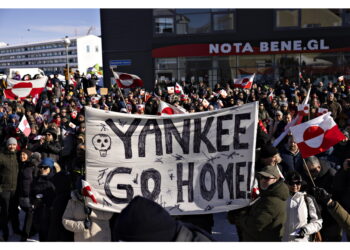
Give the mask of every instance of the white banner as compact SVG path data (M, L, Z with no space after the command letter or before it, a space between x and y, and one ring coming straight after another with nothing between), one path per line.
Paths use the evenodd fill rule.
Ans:
M257 102L237 107L228 108L215 111L167 116L134 115L101 110L86 107L86 180L91 185L97 204L87 199L89 206L98 209L115 212L120 212L132 198L139 195L153 200L162 205L171 215L215 213L239 208L248 205L250 201L250 194L253 183L254 171L256 134L258 117Z

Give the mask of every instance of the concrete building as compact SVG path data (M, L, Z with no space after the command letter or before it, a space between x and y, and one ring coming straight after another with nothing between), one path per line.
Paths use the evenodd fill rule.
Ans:
M0 43L0 72L4 72L10 68L40 68L47 74L59 73L63 75L63 70L66 66L67 57L66 48L63 38L61 39L24 44L12 45L7 45L3 43ZM74 37L69 37L71 42L68 48L68 53L69 67L73 69L78 69L81 73L86 72L87 68L97 64L102 65L102 57L101 38L94 35L86 35L88 36Z
M118 66L118 71L132 73L140 76L144 80L146 88L151 89L156 81L169 80L203 81L212 86L218 82L225 83L242 76L256 73L256 81L264 82L273 84L286 78L292 81L299 81L299 72L302 72L304 78L311 77L313 82L321 80L326 83L335 79L336 75L350 75L350 9L345 9L101 9L101 34L103 46L103 55L105 79L105 85L110 82L111 73L108 68L111 61L129 61L128 65Z

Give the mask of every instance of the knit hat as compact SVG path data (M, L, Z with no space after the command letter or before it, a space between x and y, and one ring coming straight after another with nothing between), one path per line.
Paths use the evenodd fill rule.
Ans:
M171 217L165 209L158 204L150 200L137 195L128 205L128 206L124 208L119 216L116 228L118 237L121 241L142 241L155 242L164 241L168 242L173 240L175 237L177 229L177 223L175 219Z
M268 144L264 146L263 146L261 150L261 158L268 158L273 156L277 154L278 152L277 148L271 145L272 144Z
M49 133L52 134L54 140L58 139L57 138L57 133L55 129L53 128L48 128L45 132L45 133Z
M52 158L44 158L39 165L40 166L46 166L50 167L51 170L54 166L54 162Z
M26 154L27 154L28 158L30 158L32 154L33 153L29 150L27 149L23 149L20 151Z
M31 158L31 162L36 166L38 166L41 162L41 154L38 152L34 152L33 154L32 152Z
M280 174L277 168L279 167L275 166L269 165L265 167L260 171L256 173L266 177L279 178L280 176Z
M7 140L6 145L7 146L11 144L13 144L17 145L17 140L13 137L11 137Z

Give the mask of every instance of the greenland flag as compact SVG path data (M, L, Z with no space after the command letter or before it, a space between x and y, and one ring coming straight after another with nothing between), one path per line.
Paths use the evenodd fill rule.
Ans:
M307 116L309 113L309 108L310 110L309 105L310 104L299 104L297 108L298 108L298 112L303 116Z
M119 88L132 88L141 87L143 86L143 82L141 78L139 76L131 74L119 72L115 72L112 70L114 76Z
M158 115L166 115L183 114L188 112L184 109L180 107L176 107L172 105L160 100L160 102L158 108Z
M318 115L322 115L327 113L328 111L328 109L326 108L318 108L317 113Z
M178 83L176 83L175 88L175 93L178 94L184 94L182 86Z
M328 113L306 122L290 128L295 141L297 144L301 153L302 157L305 158L321 153L327 150L334 145L341 141L345 139L344 135L339 129L337 125L334 121L329 112Z
M250 89L252 86L255 75L255 72L254 74L246 77L240 78L234 80L234 87L241 88L245 88Z
M32 95L30 96L40 95L41 93L44 89L46 85L48 78L49 77L44 76L38 79L26 81L19 81L12 79L7 78L7 87L4 91L5 98L9 99L14 100L18 97L21 100L25 99L27 96Z
M87 181L83 180L82 181L82 192L83 196L90 198L93 202L97 204L98 203L94 194L90 185Z
M23 133L27 138L29 136L31 132L31 128L30 127L27 119L25 115L23 115L23 116L18 126L18 127Z

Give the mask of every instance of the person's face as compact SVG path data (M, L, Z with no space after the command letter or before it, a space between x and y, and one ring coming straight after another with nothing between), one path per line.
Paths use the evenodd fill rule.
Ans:
M319 165L315 165L317 166L309 164L307 166L311 175L315 180L316 178L320 172L321 170L321 166Z
M39 171L40 175L43 175L44 176L49 174L50 172L50 167L48 166L39 166Z
M330 94L328 99L331 101L335 100L334 99L334 95Z
M261 175L258 176L259 184L260 188L263 190L267 190L269 186L275 183L276 183L277 180L278 179L272 176L268 177Z
M262 104L259 105L259 110L262 110L260 111L264 110L264 105Z
M292 118L290 114L287 114L286 118L286 122L289 123L292 121Z
M50 133L46 133L45 136L46 141L53 141L53 135Z
M36 128L35 127L31 127L31 132L32 134L36 134L37 132Z
M9 144L7 147L7 149L11 152L15 152L17 147L17 145L15 144Z
M283 115L281 114L276 114L276 118L279 122L280 121L283 119Z
M66 116L67 114L67 110L61 110L61 114L62 116Z
M21 162L24 162L28 160L28 155L26 153L22 152L21 151L20 158Z
M292 152L297 151L298 147L297 144L291 136L288 140L288 147Z
M293 180L287 183L287 184L290 192L293 193L299 192L301 188L301 181L295 180Z

